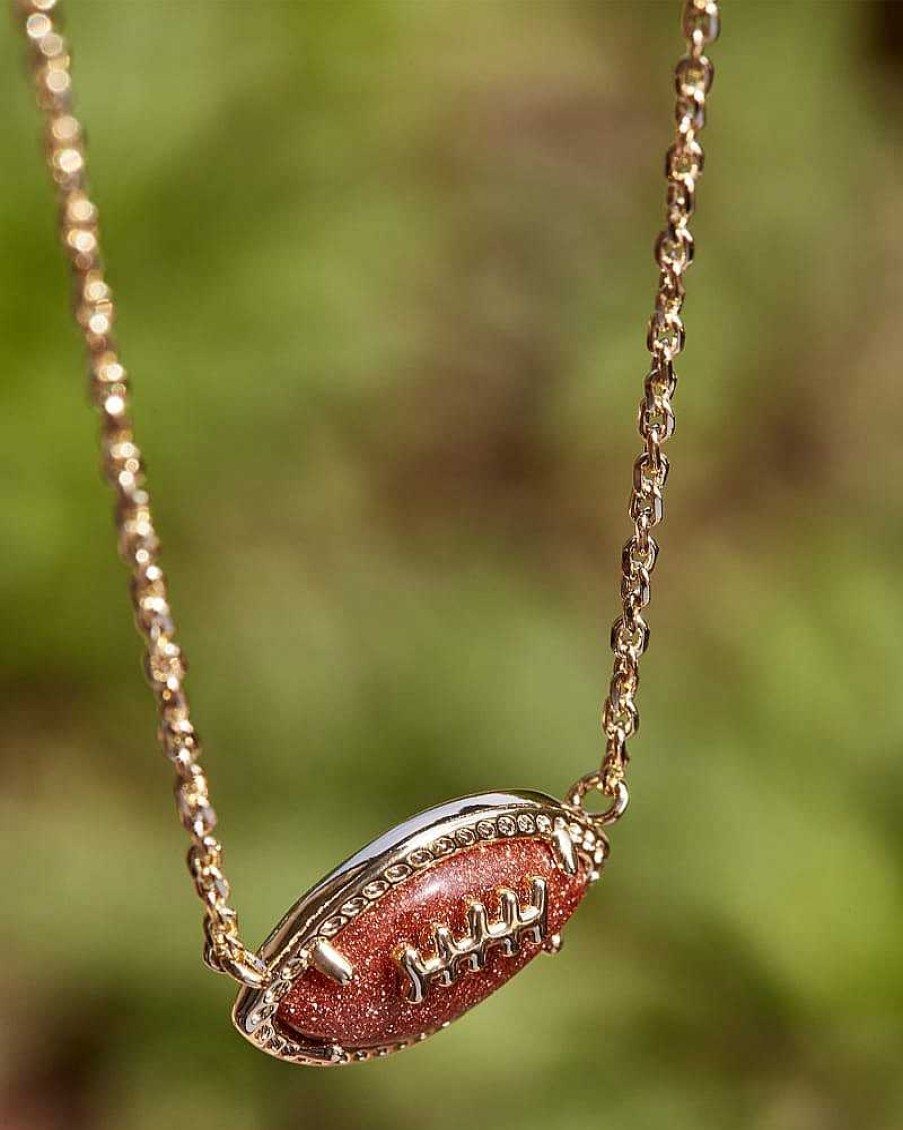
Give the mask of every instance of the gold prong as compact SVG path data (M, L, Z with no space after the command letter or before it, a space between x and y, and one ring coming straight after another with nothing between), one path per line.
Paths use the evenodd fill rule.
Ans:
M311 949L311 962L320 972L344 986L352 981L354 972L353 967L346 957L329 942L321 938Z
M517 895L510 889L504 888L499 890L499 899L501 916L501 920L504 924L508 932L512 932L516 928L519 912Z
M566 828L560 826L555 828L552 836L559 864L567 875L576 875L578 867L577 858L573 842Z
M475 901L470 904L467 912L468 928L475 947L482 948L489 933L488 920L485 905L480 901Z
M448 927L440 926L435 931L435 942L438 956L446 965L450 965L454 960L458 952L453 933Z

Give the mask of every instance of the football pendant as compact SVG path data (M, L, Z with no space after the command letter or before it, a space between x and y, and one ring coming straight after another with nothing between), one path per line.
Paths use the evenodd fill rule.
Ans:
M291 908L259 951L269 971L266 986L241 989L233 1010L233 1021L243 1036L269 1055L296 1063L329 1066L361 1061L402 1050L445 1027L505 983L541 951L557 952L561 929L605 864L609 843L589 816L538 792L476 794L427 810L372 842L323 879Z

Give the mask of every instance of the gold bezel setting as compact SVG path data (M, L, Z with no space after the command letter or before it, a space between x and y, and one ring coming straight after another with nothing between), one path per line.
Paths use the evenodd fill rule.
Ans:
M305 1039L280 1025L276 1013L293 983L313 965L340 982L351 973L341 967L341 935L345 927L413 876L480 844L528 837L546 840L554 853L557 865L567 874L574 873L578 857L587 865L589 881L597 880L608 856L609 842L589 815L535 791L475 794L428 810L385 834L347 860L295 903L257 953L269 972L266 986L241 988L233 1009L233 1022L240 1033L261 1050L277 1058L300 1064L333 1066L382 1057L422 1041L446 1025L431 1027L409 1039L388 1041L368 1046L350 1046Z

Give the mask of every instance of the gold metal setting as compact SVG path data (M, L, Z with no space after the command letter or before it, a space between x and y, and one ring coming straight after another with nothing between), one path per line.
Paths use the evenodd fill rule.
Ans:
M529 792L467 797L424 815L429 818L410 835L402 831L352 857L303 897L287 913L257 954L269 973L267 987L242 987L232 1009L236 1029L257 1047L278 1058L316 1066L343 1065L388 1055L422 1041L439 1029L430 1030L413 1039L364 1047L351 1047L303 1041L297 1034L280 1029L275 1015L292 982L307 970L325 943L341 954L341 932L350 922L375 905L392 889L416 874L481 843L538 836L548 841L558 864L567 874L570 860L581 856L587 863L590 882L599 879L609 854L609 842L588 815L577 813L550 796ZM558 952L561 938L545 936L545 897L533 888L531 907L510 908L511 924L489 926L470 918L470 935L483 934L482 950L485 957L492 930L499 945L508 940L512 946L529 931L541 930L548 952ZM456 948L469 958L479 958L465 941L443 936L450 970ZM438 982L442 971L428 967L421 989L421 999L434 975ZM465 971L456 967L455 978Z

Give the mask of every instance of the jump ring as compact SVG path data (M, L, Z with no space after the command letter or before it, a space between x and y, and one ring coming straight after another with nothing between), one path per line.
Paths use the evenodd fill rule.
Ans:
M587 813L595 823L601 827L605 827L615 823L624 815L629 803L629 791L625 780L621 779L616 783L611 805L603 812L596 814ZM584 797L591 791L596 791L608 796L601 774L597 771L589 773L574 783L567 795L566 803L576 809L584 811Z

